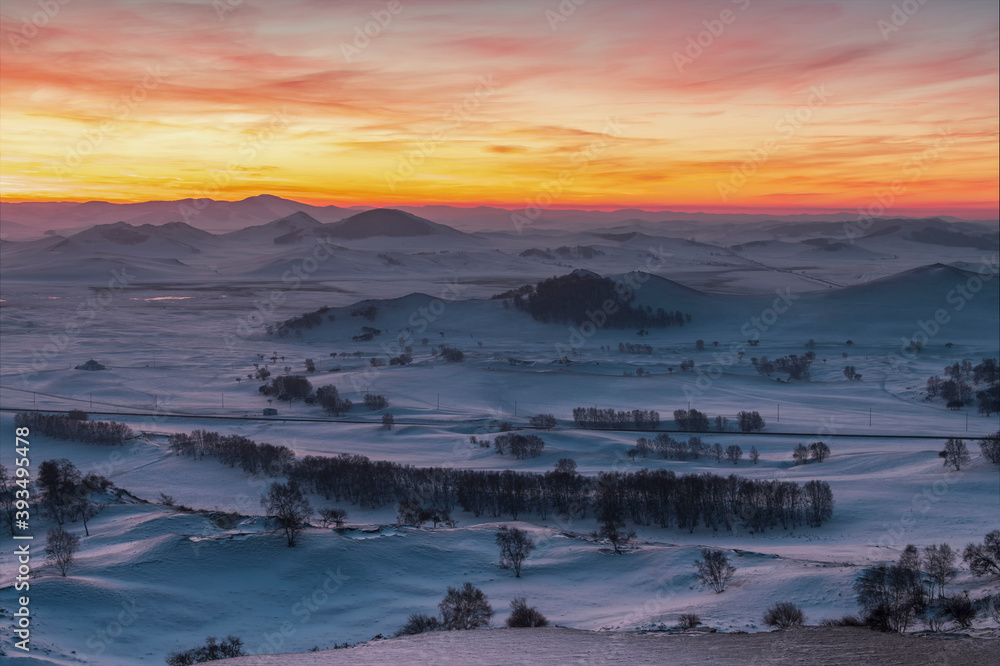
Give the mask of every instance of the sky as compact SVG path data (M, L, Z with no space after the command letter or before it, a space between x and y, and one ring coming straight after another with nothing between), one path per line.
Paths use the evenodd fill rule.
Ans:
M85 200L136 201L206 197L231 200L267 193L307 202L346 205L438 204L607 209L622 208L779 213L868 210L996 220L998 204L998 10L996 1L899 0L775 1L756 0L672 1L558 0L474 2L450 0L254 1L4 0L0 22L0 197L7 201Z

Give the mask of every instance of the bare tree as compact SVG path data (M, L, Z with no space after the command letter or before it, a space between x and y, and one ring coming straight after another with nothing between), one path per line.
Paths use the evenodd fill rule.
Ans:
M952 580L957 573L955 562L958 554L946 543L925 547L923 557L923 568L929 579L937 588L937 594L943 597L946 584Z
M921 562L918 549L912 544L908 544L901 553L898 562L899 566L921 574Z
M809 449L811 458L817 462L822 463L829 457L831 452L829 446L822 441L811 443Z
M514 568L515 576L519 578L523 562L535 548L535 542L525 530L504 525L499 528L496 537L496 543L500 549L500 567L505 568Z
M751 446L750 450L749 455L750 460L756 465L758 463L760 456L759 452L756 446Z
M854 584L859 606L861 606L864 623L871 628L882 631L903 632L926 607L926 598L918 572L905 566L881 564L864 571Z
M394 425L394 416L390 413L385 413L381 418L382 426L387 430L391 430Z
M982 544L969 543L963 553L963 559L969 567L973 574L977 576L1000 578L1000 530L994 530L987 534Z
M712 456L715 458L716 462L721 462L724 454L724 451L720 443L716 442L712 447L711 452Z
M979 442L983 456L991 463L996 465L1000 465L1000 431L980 439Z
M327 508L319 511L323 527L327 527L330 523L334 523L336 527L341 527L346 519L347 517L347 513L344 509L336 508Z
M14 478L10 476L6 467L0 464L0 520L7 522L12 538L15 534L15 522L17 510L17 494L16 492L19 488ZM27 480L24 480L24 487L27 492ZM25 491L24 495L29 494Z
M616 554L624 554L624 549L636 536L634 531L626 528L624 517L624 512L615 489L617 478L614 473L601 473L600 478L602 490L598 511L599 529L592 534L594 538L607 540L611 543Z
M968 463L970 459L970 455L964 440L956 438L949 438L946 442L944 450L939 453L939 457L944 458L944 466L952 466L955 471L960 471L962 465Z
M47 555L46 561L55 565L59 570L62 577L66 577L68 569L72 564L79 546L80 537L65 531L62 527L57 525L48 530L45 551Z
M803 625L805 621L805 617L802 609L789 602L780 602L768 608L763 617L763 622L768 626L775 627L782 630Z
M443 620L442 625L446 630L473 630L481 627L488 626L494 612L485 594L467 581L461 588L455 588L449 587L446 595L439 605Z
M720 550L715 550L704 548L701 552L703 560L697 560L694 564L697 569L699 581L709 586L717 593L723 593L735 573L736 569L730 562L727 556Z
M795 446L792 455L794 461L796 465L804 464L808 461L809 455L809 449L805 445L800 443Z
M74 507L73 514L73 518L80 518L82 523L85 528L85 535L89 537L89 521L103 511L107 505L90 502L86 495L81 495Z
M312 512L311 506L296 483L290 482L285 484L273 482L270 486L267 494L262 496L260 502L269 517L274 517L284 531L288 547L293 547L299 534L303 528L307 519Z
M743 453L741 448L737 445L733 444L726 448L726 455L728 459L732 461L734 465L737 464L742 457Z

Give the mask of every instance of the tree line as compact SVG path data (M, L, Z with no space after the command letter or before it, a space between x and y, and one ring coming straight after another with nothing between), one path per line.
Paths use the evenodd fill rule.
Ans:
M274 476L284 473L294 463L294 452L286 446L260 443L239 435L226 435L215 432L196 430L190 433L171 434L168 439L169 450L176 454L199 459L209 456L217 458L220 463L233 467L238 467L247 473L254 474L261 472Z
M997 359L985 358L974 367L969 359L944 367L945 378L934 376L928 378L926 385L926 398L929 402L940 396L948 409L959 410L968 405L978 403L978 412L989 416L1000 411L1000 369Z
M573 409L573 418L578 426L588 428L611 429L633 428L640 429L654 429L658 427L660 422L660 414L654 410L614 410L613 408L579 407Z
M479 516L518 518L523 515L536 515L545 520L550 514L585 518L589 513L603 520L628 518L635 524L683 528L692 532L700 524L712 529L743 527L756 532L779 525L786 529L802 524L818 526L832 516L833 496L827 482L810 481L801 486L793 482L751 480L733 474L725 477L708 473L679 475L670 470L640 470L636 472L608 472L592 478L577 473L575 462L563 458L553 470L544 473L412 467L389 461L373 461L362 455L310 456L297 460L286 447L271 447L285 450L283 462L261 467L261 471L274 475L284 472L290 484L304 492L314 492L338 503L346 502L366 508L378 508L396 503L425 509L427 515L448 516L455 508ZM175 435L172 441L236 441L235 437L203 432L195 436ZM257 451L271 445L257 445Z
M86 420L86 414L74 410L73 417L59 414L29 413L16 413L15 418L15 427L28 427L35 432L58 439L113 445L123 445L126 441L136 436L133 430L125 424L117 422L93 421Z
M578 407L572 411L574 422L580 427L599 429L629 429L652 430L658 428L660 421L660 414L654 410L616 410L612 408ZM686 410L680 409L673 412L674 421L678 430L694 432L706 432L710 430L712 422L707 414L694 409ZM766 425L758 411L740 411L737 416L737 426L741 432L760 432ZM716 429L721 432L728 429L729 421L726 417L718 416L714 419Z
M759 358L751 357L751 362L759 374L770 377L776 372L788 373L788 380L810 381L809 369L816 356L815 352L810 351L801 356L795 354L770 360L765 356Z

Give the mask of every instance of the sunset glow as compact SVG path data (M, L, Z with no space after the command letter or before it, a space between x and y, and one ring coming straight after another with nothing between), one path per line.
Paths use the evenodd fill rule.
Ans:
M891 2L616 2L592 0L477 3L446 0L347 2L134 2L99 0L63 4L49 17L35 0L4 2L2 20L2 196L7 200L85 200L132 201L194 197L237 199L263 192L314 203L383 205L444 203L520 207L539 200L552 207L631 207L700 210L820 211L865 209L881 198L889 213L995 218L998 202L998 12L996 2L915 2L912 14L895 14Z

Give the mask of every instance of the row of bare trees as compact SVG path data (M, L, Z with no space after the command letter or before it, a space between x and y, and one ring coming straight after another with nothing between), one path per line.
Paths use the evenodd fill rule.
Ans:
M176 454L199 459L207 456L216 458L222 463L232 467L238 467L250 474L264 473L274 476L284 473L294 461L294 452L286 446L260 443L238 435L226 435L215 432L196 430L190 433L171 434L168 439L170 450Z
M75 412L73 417L60 414L28 413L16 413L15 418L15 427L29 427L34 434L41 434L58 439L113 445L121 445L136 435L127 425L117 422L93 421L86 420L86 414L81 419L78 415L82 412Z
M579 407L573 409L573 418L578 426L586 428L617 429L631 428L640 429L654 429L658 427L660 422L660 416L658 412L653 410L615 410L611 408L604 409L595 407Z

